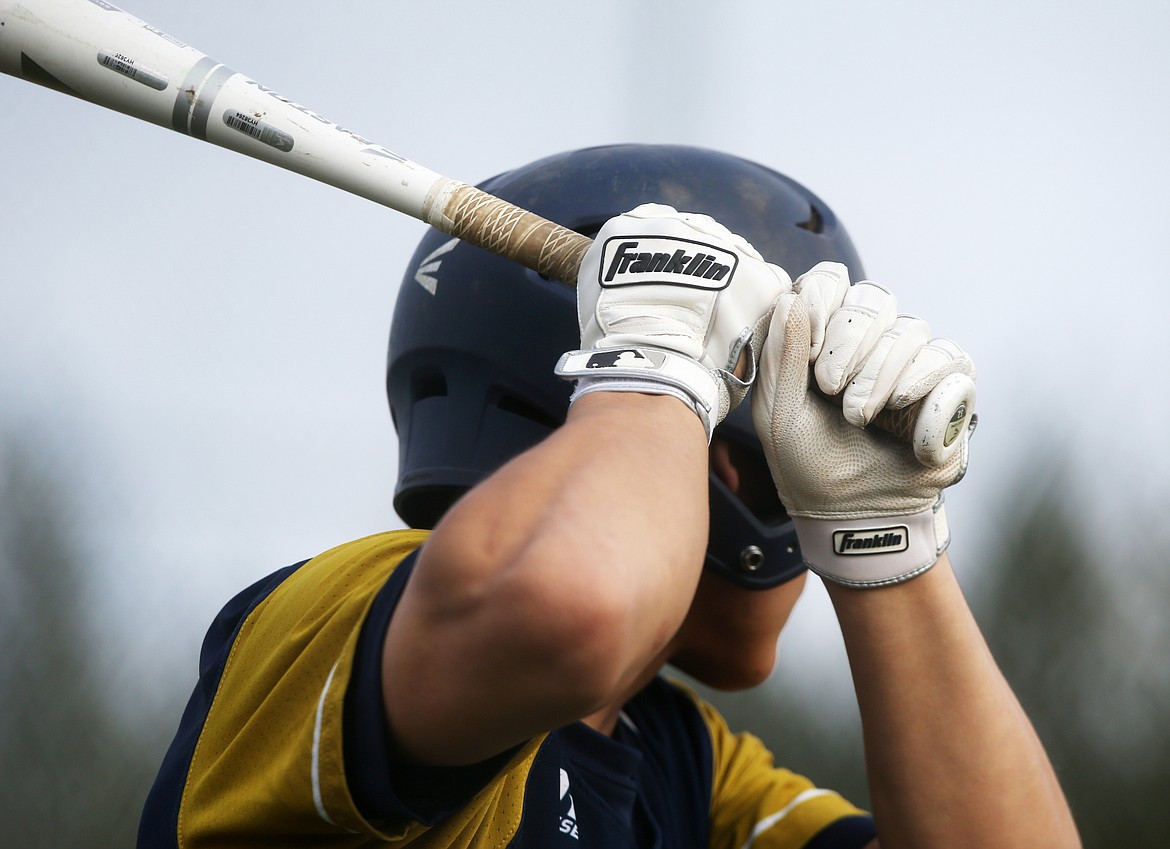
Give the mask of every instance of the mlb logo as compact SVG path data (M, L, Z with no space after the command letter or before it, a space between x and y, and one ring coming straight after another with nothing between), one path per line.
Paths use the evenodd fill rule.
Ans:
M623 349L593 353L585 365L586 369L632 368L650 369L654 367L654 363L641 351L636 349Z

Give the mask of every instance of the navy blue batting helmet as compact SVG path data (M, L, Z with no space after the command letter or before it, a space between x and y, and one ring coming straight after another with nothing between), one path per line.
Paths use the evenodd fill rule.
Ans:
M399 444L398 479L394 497L395 510L410 527L431 528L455 499L517 454L537 443L566 419L571 385L552 374L559 355L580 345L573 289L432 228L423 236L405 273L392 320L386 386ZM829 207L804 187L776 171L738 157L695 147L633 144L595 147L550 156L487 180L479 188L589 237L608 219L645 202L661 202L682 210L707 214L751 242L765 258L796 276L824 259L843 262L855 281L864 276L851 240ZM764 453L752 425L749 402L743 402L714 432L728 443L738 467L756 469L764 478L769 497L747 503L710 475L711 526L706 566L748 589L773 587L804 570L793 526L770 486Z

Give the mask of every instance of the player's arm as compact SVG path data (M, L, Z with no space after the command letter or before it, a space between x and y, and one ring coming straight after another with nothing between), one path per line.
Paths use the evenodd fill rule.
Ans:
M968 431L954 435L962 444L945 464L929 468L917 463L907 445L858 427L884 405L901 406L921 398L948 375L975 375L967 354L947 340L931 339L925 321L898 313L891 293L869 282L850 287L843 266L822 263L796 283L799 294L783 296L777 306L761 361L761 372L752 412L781 498L794 520L806 562L825 580L844 634L862 718L868 778L881 846L1077 847L1080 840L1049 761L1027 718L994 662L962 595L945 552L950 537L941 492L966 472ZM807 388L810 363L821 390L844 395L845 416Z
M567 422L543 442L505 466L455 504L426 542L385 637L383 672L385 711L395 739L408 755L428 763L466 763L483 759L539 733L592 714L631 693L659 657L686 613L702 567L707 535L707 447L710 431L747 387L730 374L779 293L791 286L783 272L764 264L748 245L705 217L685 217L658 206L617 217L603 228L585 261L578 287L582 349L565 355L557 370L579 381ZM630 272L630 255L653 240L657 251L702 242L728 266L721 278L690 280Z
M883 846L1075 847L1080 845L1067 805L1042 745L992 657L963 598L946 554L929 571L903 584L875 590L850 588L829 582L828 586L845 638L862 718L867 768L876 821Z
M670 396L598 394L575 403L565 425L463 497L429 538L386 635L383 674L386 711L395 739L408 754L427 763L453 763L478 761L536 734L581 718L605 706L652 659L685 610L703 560L706 526L706 444L696 415Z

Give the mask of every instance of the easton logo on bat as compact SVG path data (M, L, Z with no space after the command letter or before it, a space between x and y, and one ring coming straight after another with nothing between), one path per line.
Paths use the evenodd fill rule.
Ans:
M612 237L604 243L599 272L601 286L608 287L655 283L663 283L715 290L724 288L731 282L739 257L733 252L700 242L659 236Z
M903 525L879 528L848 530L838 530L833 533L833 544L834 552L839 555L870 555L905 551L909 548L908 527Z
M245 84L254 87L267 95L341 133L348 135L358 142L366 146L362 152L384 157L400 162L406 162L404 158L380 145L375 144L367 139L352 131L332 122L318 114L283 96L271 89L249 78L244 78ZM273 145L282 149L291 150L291 140L290 147L284 148L279 145Z

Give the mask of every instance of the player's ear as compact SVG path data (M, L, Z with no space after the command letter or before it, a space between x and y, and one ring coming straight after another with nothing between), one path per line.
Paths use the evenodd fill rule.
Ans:
M720 480L734 493L738 492L740 481L740 473L732 461L730 446L727 441L715 435L712 440L709 451L710 465L711 469Z

